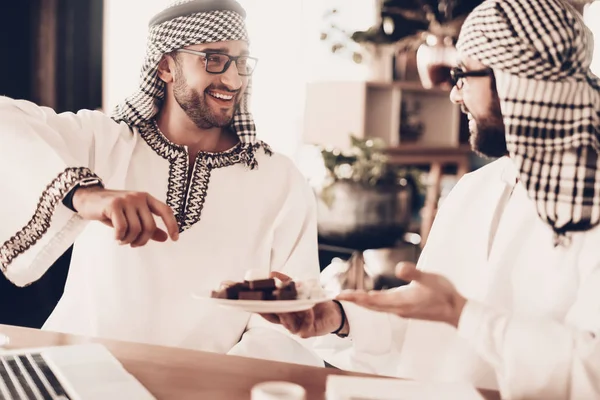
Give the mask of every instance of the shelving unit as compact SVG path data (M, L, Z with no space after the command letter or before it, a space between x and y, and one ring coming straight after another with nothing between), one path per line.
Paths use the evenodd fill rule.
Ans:
M471 149L469 145L462 144L455 148L437 148L409 145L401 146L388 149L388 155L390 162L397 165L424 166L429 166L428 184L425 199L425 203L421 213L421 219L420 234L422 239L421 246L425 245L429 233L434 219L437 212L437 205L441 192L441 184L443 168L448 165L452 165L456 166L456 176L459 178L470 171L470 161Z
M466 121L459 108L449 100L449 90L439 89L425 89L417 82L396 82L390 83L353 81L355 82L339 81L335 82L315 82L308 85L307 90L304 129L304 143L335 146L342 149L350 146L349 134L362 138L381 138L388 146L388 154L393 164L424 166L429 169L428 187L422 217L421 231L422 245L426 243L427 237L437 210L437 204L441 190L442 169L448 165L455 165L458 178L470 170L470 148L468 144L468 130ZM409 118L422 124L422 132L416 135L408 129L406 123ZM419 106L413 107L416 102Z
M390 147L412 144L427 147L457 147L460 143L460 108L449 101L449 90L433 89L425 89L417 82L400 82L388 83L355 81L357 82L315 82L308 85L305 112L304 140L309 143L327 144L342 148L349 145L348 137L350 133L362 138L370 137L383 139ZM423 125L422 133L417 136L409 133L406 126L407 121L402 118L403 111L409 111L411 117Z

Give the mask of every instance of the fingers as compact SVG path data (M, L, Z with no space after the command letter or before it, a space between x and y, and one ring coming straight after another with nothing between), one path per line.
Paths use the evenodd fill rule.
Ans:
M278 314L282 325L292 333L298 335L303 338L307 338L315 335L315 314L314 309L310 309L310 310L292 313Z
M127 232L127 226L128 228L127 220L122 208L117 208L112 211L110 217L110 225L114 227L115 233L115 239L120 242L123 241Z
M172 211L170 207L154 198L146 193L133 193L131 192L116 198L112 199L110 206L104 214L106 219L101 221L107 225L114 227L116 240L122 245L130 244L133 248L145 245L150 240L165 242L170 236L173 240L177 240L179 235L179 227ZM154 214L158 215L165 223L168 233L157 227Z
M281 324L293 334L297 334L301 330L302 324L302 317L298 317L297 313L287 313L285 314L279 314L278 316Z
M268 321L275 324L280 324L280 320L277 314L258 314L262 317Z
M159 242L166 242L169 237L169 236L166 232L159 228L156 228L156 229L152 235L151 238L151 240Z
M307 329L308 326L312 325L314 319L312 311L305 311L301 312L286 313L274 314L259 314L269 322L281 325L293 334L299 334L301 335L308 334Z
M129 205L123 211L125 215L127 222L127 230L125 236L120 243L121 245L130 244L134 242L140 234L142 229L142 224L139 217L137 209L133 206Z
M395 273L396 277L405 281L409 282L413 280L419 280L421 276L421 272L416 268L416 264L411 262L401 262L396 265Z
M161 217L167 229L168 233L172 240L176 241L179 237L179 227L176 219L172 210L169 206L162 202L149 195L148 194L147 204L151 212Z
M137 237L131 244L132 247L139 247L144 245L152 238L157 237L156 232L161 230L157 228L156 223L152 214L149 209L143 207L138 210L138 216L141 223L141 232ZM164 238L162 241L166 240L165 234L158 236L159 239Z
M284 282L292 280L292 278L280 272L276 271L271 271L269 275L270 278L276 278Z

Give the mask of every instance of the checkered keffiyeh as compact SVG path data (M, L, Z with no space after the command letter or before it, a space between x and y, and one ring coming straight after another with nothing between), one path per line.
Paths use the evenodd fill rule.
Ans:
M555 231L555 244L568 242L568 232L589 230L598 224L600 219L600 161L598 155L600 148L600 81L589 69L592 57L593 38L577 11L561 0L487 0L472 12L463 25L457 45L458 50L493 69L505 125L508 149L519 170L520 177L530 197L535 201L538 214Z
M233 0L179 0L173 2L168 8L154 17L150 24L145 60L142 69L139 90L117 106L113 113L113 118L117 121L124 121L132 127L141 125L152 119L158 111L164 97L165 85L159 78L157 67L163 55L180 48L195 44L238 40L249 41L244 21L245 15L241 6ZM254 121L249 109L249 101L251 89L251 80L249 80L248 87L242 98L239 109L233 118L232 126L243 144L252 145L257 141ZM175 17L169 19L170 15Z

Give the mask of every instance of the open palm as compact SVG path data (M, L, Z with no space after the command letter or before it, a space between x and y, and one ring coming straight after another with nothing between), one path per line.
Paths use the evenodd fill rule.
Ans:
M420 271L412 264L406 264L398 269L398 277L410 282L408 285L384 291L346 291L339 295L337 299L353 302L363 307L377 311L391 313L406 318L446 322L456 327L466 300L460 295L452 283L442 275Z

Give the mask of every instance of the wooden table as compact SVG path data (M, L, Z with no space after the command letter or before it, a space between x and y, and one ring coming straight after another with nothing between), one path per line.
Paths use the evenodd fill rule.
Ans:
M307 400L324 399L327 375L331 374L361 376L369 375L347 372L329 368L319 368L190 350L77 336L4 325L0 325L0 332L10 336L10 344L8 348L25 348L90 343L94 342L104 344L130 373L136 377L157 399L200 399L225 400L250 399L250 390L255 384L265 381L280 380L294 382L304 387L307 392ZM497 392L480 390L486 400L494 400L500 398Z

